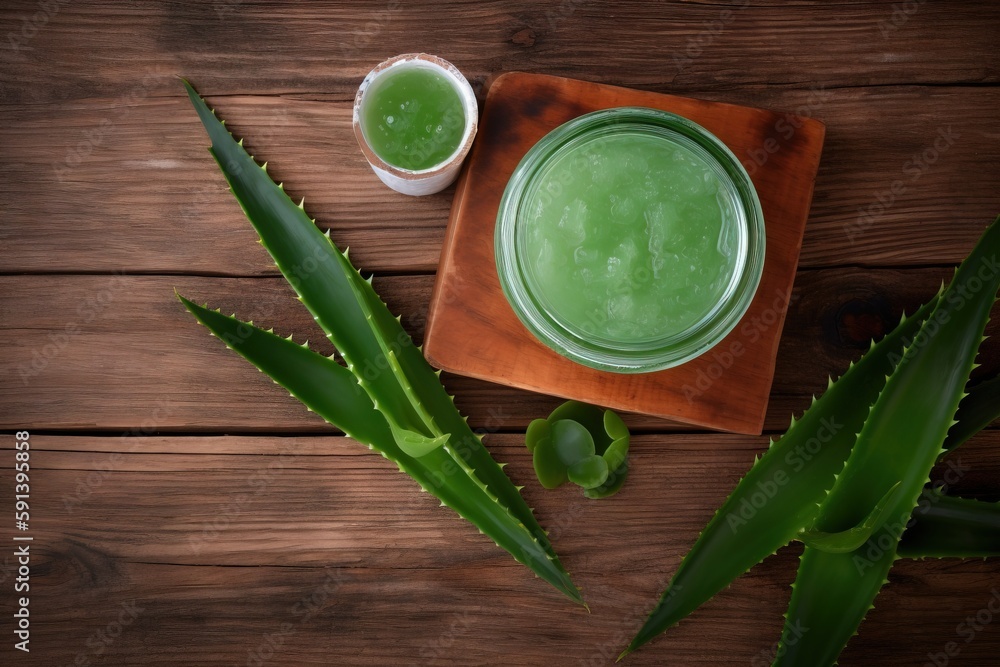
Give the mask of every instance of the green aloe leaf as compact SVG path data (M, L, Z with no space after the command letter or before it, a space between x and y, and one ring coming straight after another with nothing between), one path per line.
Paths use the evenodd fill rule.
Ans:
M397 444L403 452L412 457L421 457L443 446L449 440L449 435L445 434L432 438L430 438L419 433L402 429L391 422L389 425L394 438Z
M303 346L221 313L196 304L178 294L181 302L194 316L228 347L242 356L301 401L310 409L354 439L373 447L392 460L399 461L402 457L386 421L373 407L371 399L362 389L353 374L338 363Z
M379 362L385 363L382 349L370 330L349 278L338 259L344 257L329 242L306 214L302 203L295 205L278 185L266 174L266 164L258 165L229 132L188 83L183 81L190 99L212 141L210 151L221 169L232 192L279 269L337 349L373 400L377 409L402 428L420 432L425 427L391 373L380 372Z
M444 448L459 466L484 483L497 498L497 502L513 517L521 522L548 553L555 567L563 568L545 532L540 526L520 493L482 444L482 438L471 429L466 420L455 407L453 397L447 393L439 378L440 372L431 367L405 331L398 318L393 316L371 285L341 256L345 270L350 276L355 293L363 295L366 312L386 340L395 341L397 345L392 355L412 388L413 393L419 396L423 410L433 415L434 427L452 436ZM577 590L565 573L561 587Z
M933 558L968 558L1000 556L1000 503L946 496L933 488L925 488L916 508L912 514L913 523L904 533L898 549L898 556L912 559ZM970 387L969 394L961 401L956 417L956 422L949 431L944 448L950 451L961 445L1000 416L1000 375Z
M869 540L875 529L883 523L886 517L886 512L899 490L901 482L897 482L883 497L861 523L846 530L835 533L830 533L814 530L804 530L799 536L799 540L810 547L831 553L845 553L853 551Z
M619 659L646 643L685 617L763 559L797 538L802 528L813 523L820 503L847 459L869 411L893 368L893 362L938 302L936 296L877 343L836 382L831 381L826 392L797 420L793 419L788 431L760 457L713 517L682 562L656 607Z
M945 496L932 489L925 489L916 509L913 513L914 523L904 533L898 549L898 556L910 558L939 558L954 557L963 558L1000 556L1000 503Z
M912 559L935 558L980 558L1000 556L1000 503L983 501L947 496L933 488L925 488L912 515L912 523L903 535L898 548L898 556ZM1000 375L970 387L969 394L960 402L955 424L950 429L943 448L952 451L1000 417Z
M795 538L794 534L814 521L820 502L840 472L854 444L855 437L885 381L908 342L939 301L937 295L876 345L835 383L831 381L828 391L797 421L793 419L789 431L768 450L742 480L700 536L674 576L656 609L619 659L680 620L758 562ZM995 379L970 388L970 395L963 401L945 446L951 450L1000 415L1000 380ZM985 547L968 555L987 553L991 537L987 528L979 526L968 540ZM934 555L924 540L900 550L900 555L917 558ZM819 429L824 423L840 425L834 437L821 441ZM928 518L926 536L943 532L942 523ZM768 484L787 480L793 473L801 484ZM915 528L922 526L924 517L914 512ZM964 552L957 547L948 554L960 557ZM759 508L751 501L758 500L765 508ZM775 507L778 512L766 512L766 507Z
M961 401L955 418L956 422L950 429L944 444L945 449L952 450L986 427L1000 416L1000 375L969 388L969 394Z
M809 632L779 646L777 665L831 665L862 621L897 558L896 547L941 452L966 387L1000 283L1000 217L985 232L917 334L903 352L865 422L846 465L823 502L814 528L831 533L860 522L899 479L900 487L887 508L874 537L854 551L837 555L805 546L786 618L784 637L797 628L822 628L822 632Z
M467 477L494 499L494 510L520 526L524 544L512 552L517 559L527 561L534 571L577 602L582 600L526 502L458 412L434 371L370 285L307 216L301 203L296 206L266 174L266 164L260 167L235 139L185 80L187 92L212 141L211 151L243 210L285 277L341 354L348 367L404 447L427 456L446 455L451 461L449 469L459 469L462 474L442 477L442 484L452 484L452 478ZM535 550L547 554L543 560L534 558Z
M437 448L414 458L399 447L386 421L350 371L332 360L279 336L179 297L186 308L217 337L304 403L307 407L350 436L376 450L417 481L422 489L431 493L494 540L498 545L512 553L518 561L526 564L554 585L562 582L561 573L536 541L525 535L524 527L507 513L497 511L495 498L473 478L456 473L450 456Z

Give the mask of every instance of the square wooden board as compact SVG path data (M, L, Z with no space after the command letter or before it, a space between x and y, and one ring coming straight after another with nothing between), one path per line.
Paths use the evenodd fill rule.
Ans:
M698 100L542 75L509 72L497 78L489 88L476 140L456 190L429 315L423 351L432 365L454 373L616 409L644 413L714 429L749 434L761 434L773 375L777 350L796 269L825 132L824 125L815 119L736 105ZM621 106L644 106L673 112L699 123L720 138L745 165L759 194L766 226L766 254L762 280L749 310L734 330L711 351L678 367L646 374L619 374L592 369L564 358L537 340L519 321L502 292L494 261L494 226L501 196L517 164L535 143L558 125L590 111Z

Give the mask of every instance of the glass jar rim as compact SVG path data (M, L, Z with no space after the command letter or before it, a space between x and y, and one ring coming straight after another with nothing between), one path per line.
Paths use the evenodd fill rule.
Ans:
M543 343L565 357L592 368L623 373L651 372L679 365L706 352L729 334L749 307L762 276L765 245L764 221L758 197L748 174L734 154L723 142L697 123L673 113L644 107L620 107L588 113L564 123L547 134L525 154L509 179L498 210L495 233L495 259L502 288L509 303L522 323ZM708 163L732 197L736 206L736 214L729 224L736 226L740 260L726 290L715 307L687 329L635 344L601 340L580 329L574 330L547 309L533 289L525 267L518 261L519 227L517 223L525 202L535 190L546 166L585 142L636 131L652 134L681 145Z

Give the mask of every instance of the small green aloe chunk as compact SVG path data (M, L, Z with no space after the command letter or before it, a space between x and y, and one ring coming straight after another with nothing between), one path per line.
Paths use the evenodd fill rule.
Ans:
M589 498L600 498L615 494L624 483L628 470L627 456L629 443L628 429L616 413L576 401L568 401L555 409L547 419L538 419L531 422L526 433L526 446L532 453L536 474L543 487L552 489L571 481L584 489L584 495Z
M536 419L531 422L528 427L526 433L526 445L529 451L533 453L537 442L543 439L547 439L550 435L550 428L547 420L543 419Z
M596 453L594 438L588 430L580 423L569 419L563 419L550 423L551 433L549 442L561 464L567 468L579 461Z
M575 462L567 469L569 479L576 484L588 490L602 485L607 479L609 471L608 465L602 456L592 455Z
M612 495L618 491L624 483L628 472L628 462L627 458L630 436L626 426L617 414L609 410L604 412L604 426L606 433L614 439L609 445L603 456L610 470L607 480L601 486L585 491L585 496L594 499L606 497Z
M538 479L544 488L554 489L565 483L568 479L565 463L560 460L557 450L551 444L551 428L547 428L547 436L538 440L529 448L533 453L533 465Z

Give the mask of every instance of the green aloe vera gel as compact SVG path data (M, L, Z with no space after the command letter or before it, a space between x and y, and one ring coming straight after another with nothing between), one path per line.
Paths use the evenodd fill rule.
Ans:
M676 115L651 109L621 108L592 113L560 126L529 151L508 184L498 218L496 246L499 274L506 293L518 316L540 340L569 358L597 368L625 372L657 370L687 361L713 346L730 331L748 307L761 275L764 243L763 222L757 197L746 173L724 145L701 127Z
M365 136L372 150L386 163L404 169L417 171L431 168L448 160L458 149L462 141L466 125L464 104L453 82L440 72L430 68L417 65L394 68L378 79L366 93L366 100L362 111Z

